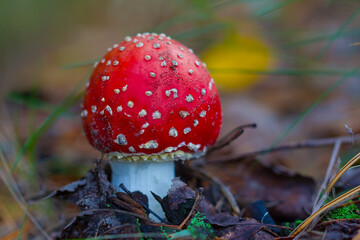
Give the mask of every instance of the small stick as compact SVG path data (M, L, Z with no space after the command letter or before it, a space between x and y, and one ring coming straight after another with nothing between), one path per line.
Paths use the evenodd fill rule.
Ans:
M338 197L324 205L319 210L312 214L306 219L298 226L294 229L290 236L295 237L303 232L312 222L315 219L321 214L326 211L339 204L339 203L344 201L356 194L360 192L360 186L358 186L354 188Z
M279 237L279 235L273 232L269 229L263 226L262 226L257 229L251 234L251 238L255 238L255 235L261 231L267 232L268 233L274 236L275 237Z
M326 191L325 192L326 194L330 193L330 192L333 188L335 184L348 169L352 166L358 161L360 160L360 152L359 152L343 166L331 180L327 187Z
M116 209L111 209L105 208L107 209L92 209L83 211L78 214L77 217L80 216L80 217L90 213L99 212L114 212L122 214L127 214L125 215L133 216L140 219L144 220L144 221L149 219L144 217L144 216L136 214L136 213L129 212L124 210ZM70 225L69 223L68 225Z
M232 162L239 161L251 157L255 157L255 156L272 152L285 151L306 148L323 147L335 144L336 141L341 141L342 144L351 144L355 141L360 140L360 133L351 137L347 136L343 136L331 138L316 139L312 139L298 142L282 145L269 149L268 148L256 151L244 153L234 157L226 158L220 158L209 161L207 161L207 164L213 164L227 162Z
M5 171L4 172L0 166L0 178L4 183L11 195L30 220L39 231L44 237L45 239L49 240L53 239L50 236L41 225L38 221L35 216L32 215L28 209L28 204L21 193L17 184L11 173L10 169L8 168L7 163L4 155L0 148L0 158L3 163Z
M351 137L352 139L352 143L354 147L355 144L354 137L354 133L352 129L353 128L350 128L346 123L345 126L346 130L347 128L348 133Z
M104 158L104 153L101 153L101 158L95 160L97 161L95 163L96 167L99 167L101 163L103 158Z
M141 201L134 199L131 192L125 187L123 183L121 183L120 186L121 189L133 199L133 200L141 205L142 205L142 207L152 214L160 221L164 223L167 223L164 219L159 216L149 208L143 203Z
M339 141L336 141L334 147L329 163L326 173L325 177L319 190L318 191L315 201L313 206L312 213L316 212L323 204L325 201L328 195L329 194L323 194L322 196L320 199L321 193L324 193L325 189L326 191L327 185L334 176L333 174L331 177L331 173L335 170L335 163L337 158L338 160L338 155L340 150L341 144L341 140L337 140ZM336 170L337 168L339 166L336 166Z
M207 151L207 154L209 154L214 151L218 150L228 145L239 137L243 133L245 128L255 128L258 126L254 123L250 124L248 124L239 126L234 129L227 134L221 139L212 147Z
M188 221L192 215L194 211L198 201L201 197L201 194L199 193L197 193L197 195L195 199L194 203L191 210L190 211L188 215L178 227L178 229L183 229L184 226Z
M199 173L200 175L213 182L224 195L226 199L230 205L234 213L238 216L242 215L239 207L235 199L235 198L228 187L223 184L218 178L214 176L209 173L199 169L195 168L189 168L195 172Z
M326 173L325 177L319 190L318 191L313 207L312 212L312 214L319 210L326 200L329 194L325 192L327 187L327 186L331 180L336 174L336 173L337 168L338 170L339 160L336 166L335 165L336 161L338 158L339 153L341 145L341 140L339 140L335 142L335 143L331 157L329 163ZM308 228L312 229L318 221L319 217L319 216L315 218L314 219ZM335 174L334 172L335 169ZM323 194L322 196L320 195Z
M100 228L101 225L105 220L107 216L104 216L100 221L98 224L98 226L96 230L95 237L95 239L98 235Z

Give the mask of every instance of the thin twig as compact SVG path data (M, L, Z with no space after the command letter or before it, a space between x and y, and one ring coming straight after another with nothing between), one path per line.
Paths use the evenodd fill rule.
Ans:
M187 216L183 221L178 227L178 229L183 229L184 226L188 221L192 215L198 202L201 197L201 194L199 193L197 193L197 195L195 199L194 203L188 215Z
M137 218L144 220L144 221L148 219L143 216L135 213L134 213L119 209L107 208L104 209L100 208L98 209L91 209L80 212L77 216L81 216L80 217L90 213L99 212L113 212L127 215L136 217Z
M158 220L164 223L168 223L167 222L153 211L143 203L141 201L134 199L131 192L125 187L123 183L121 183L120 186L121 189L131 197L134 201L138 203L145 209L150 213L154 215Z
M354 133L351 127L349 127L346 123L345 125L346 130L347 128L348 133L352 138L353 143L352 143L354 147L355 144L353 136L354 136Z
M290 236L294 237L298 235L308 227L312 222L315 219L319 216L324 212L329 209L344 201L355 194L359 193L360 191L360 186L357 186L344 194L331 201L323 206L317 211L311 215L298 226L290 235Z
M331 181L328 185L326 191L324 191L328 194L331 190L335 184L346 171L358 161L360 160L360 152L354 156L349 162L345 164Z
M335 144L336 141L341 141L342 144L352 144L353 140L360 140L360 134L351 136L343 136L331 138L316 139L312 139L293 143L286 144L275 147L271 149L268 148L260 150L244 153L237 156L232 157L228 158L222 158L214 159L210 161L207 161L207 164L213 164L226 162L230 162L239 161L248 158L272 152L286 151L306 148L325 147Z
M189 168L193 171L198 173L205 178L213 182L222 193L225 197L232 209L234 213L238 216L242 215L239 207L235 199L235 198L228 187L221 182L218 178L203 170L196 168Z
M254 123L250 124L248 124L239 126L232 130L221 139L212 147L207 151L207 154L209 154L214 151L218 150L228 145L239 137L243 133L245 128L255 128L258 126Z
M337 140L339 141L336 141L334 147L325 176L321 186L319 190L318 191L316 198L314 202L312 213L316 212L323 204L325 201L328 195L329 194L323 194L321 198L320 197L322 193L326 190L327 186L330 181L334 176L331 176L331 173L333 173L335 169L335 163L337 158L338 160L338 156L341 145L341 140Z
M340 161L337 161L337 166L335 166L336 161L338 158L339 153L341 145L341 140L339 140L335 142L335 144L333 150L325 176L321 186L319 190L318 191L313 207L312 214L319 210L326 200L329 194L325 192L328 184L330 181L336 174ZM319 215L318 217L314 218L312 222L309 227L311 229L315 226L319 219Z
M6 175L2 170L2 168L0 168L0 176L14 199L25 213L39 231L46 239L50 240L52 239L36 219L28 210L26 206L27 204L24 199L22 195L18 195L16 190L13 188L17 189L17 185L15 184L11 184L7 179ZM3 162L4 168L10 171L6 163L5 158L1 150L0 151L0 158L1 158ZM15 181L12 177L12 176L9 171L8 177L9 175L10 180L15 183Z
M336 198L323 206L313 213L303 222L292 232L291 236L296 236L300 234L313 222L324 212L328 210L338 204L342 202L360 192L360 185L356 187ZM343 167L340 170L329 183L324 193L325 195L329 194L331 190L335 184L346 171L360 159L360 152L357 154Z
M104 216L97 225L98 225L96 230L95 237L97 237L102 223L103 223L108 216Z
M126 223L124 224L118 225L107 230L103 232L102 232L100 236L108 235L108 233L110 233L114 231L115 230L131 226L137 226L137 225ZM95 239L97 236L96 234Z
M274 236L275 237L279 237L279 235L275 233L266 227L262 226L260 227L254 231L251 235L251 238L249 239L254 238L255 240L255 235L261 231L267 232L268 233Z

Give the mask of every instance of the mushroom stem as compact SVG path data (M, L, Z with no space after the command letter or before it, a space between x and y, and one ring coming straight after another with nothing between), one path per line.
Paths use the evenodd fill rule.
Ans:
M148 197L149 208L161 217L165 219L165 215L159 202L152 196L150 190L161 197L165 197L172 184L172 181L175 177L175 170L174 161L156 162L123 162L116 159L110 159L110 163L112 170L112 178L111 182L117 191L122 191L119 184L123 183L130 192L139 191ZM151 213L150 218L155 221L158 221Z

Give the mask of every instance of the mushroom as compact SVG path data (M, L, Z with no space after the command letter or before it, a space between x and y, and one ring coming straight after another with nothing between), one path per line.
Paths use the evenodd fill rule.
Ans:
M140 191L149 197L149 208L159 215L164 216L161 207L151 194L150 190L161 197L165 197L171 185L171 180L175 177L174 168L174 160L186 160L200 157L204 155L208 147L215 143L220 131L222 116L219 96L213 81L205 67L195 55L192 50L163 34L145 33L130 37L108 49L108 53L96 64L85 92L82 111L81 115L85 134L90 144L103 153L108 156L112 170L112 183L116 189L120 191L119 185L123 183L130 191Z

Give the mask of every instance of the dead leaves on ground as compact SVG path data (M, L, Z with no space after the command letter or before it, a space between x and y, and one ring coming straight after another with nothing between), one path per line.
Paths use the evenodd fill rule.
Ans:
M243 207L245 207L252 202L258 200L263 200L268 203L270 215L278 221L292 221L306 218L311 210L313 203L313 197L316 190L316 184L311 178L305 177L298 174L287 171L283 168L272 166L265 166L254 160L246 162L224 163L220 165L207 165L206 170L219 178L226 186L230 187L231 191L234 195L238 203ZM221 165L221 171L218 170Z
M272 239L276 235L267 230L263 225L252 219L242 219L225 212L219 212L200 192L196 192L190 188L178 178L174 178L172 187L167 195L161 202L169 222L166 224L155 223L148 219L146 210L136 201L147 201L146 196L136 193L138 199L134 199L125 193L115 193L102 168L98 167L87 173L86 178L70 184L55 192L52 197L70 201L76 204L81 213L74 218L64 227L59 235L60 238L83 238L109 235L118 236L138 236L140 232L144 237L153 234L159 234L155 236L151 235L153 239L165 239L173 233L180 231L179 226L185 229L189 224L195 212L199 212L205 214L206 220L216 232L218 239L231 239L231 236L245 236L252 235L256 239Z
M312 207L312 200L315 193L315 183L312 179L271 166L265 166L254 160L241 162L222 163L220 172L217 164L211 164L205 167L206 177L194 168L184 165L178 166L177 172L185 183L179 178L175 178L167 196L159 200L164 210L168 223L156 223L148 218L147 203L147 197L139 192L129 193L115 192L103 167L98 166L94 169L89 171L85 178L69 184L53 193L53 197L75 203L80 211L78 215L68 222L58 234L58 238L84 238L106 236L112 236L115 238L136 239L170 239L174 233L182 232L187 233L197 213L205 214L204 222L210 226L212 234L202 227L192 228L198 230L200 235L188 234L180 239L194 239L194 235L199 239L211 238L216 239L289 239L284 237L284 227L262 222L262 218L253 219L246 213L253 207L252 203L257 200L265 201L266 206L265 211L278 223L307 217ZM338 239L350 239L358 235L359 222L350 220L343 221L333 220L316 225L315 230L300 236L300 239L315 239L330 233ZM229 187L237 203L243 211L241 216L235 214L219 188L222 183L225 187Z

